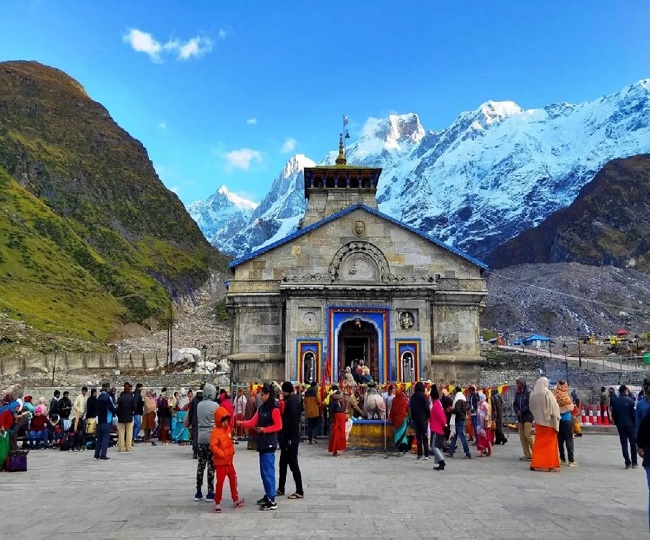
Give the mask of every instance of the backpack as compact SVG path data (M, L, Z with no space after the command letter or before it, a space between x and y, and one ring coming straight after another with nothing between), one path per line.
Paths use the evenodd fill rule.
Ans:
M59 447L61 451L68 451L72 450L73 446L73 439L74 433L65 433L61 439L60 440L60 445Z
M467 401L459 399L454 407L454 412L458 414L466 414L468 409L468 406Z

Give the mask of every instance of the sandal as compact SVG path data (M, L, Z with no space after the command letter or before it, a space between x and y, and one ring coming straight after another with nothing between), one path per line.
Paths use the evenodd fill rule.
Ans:
M297 493L294 493L289 496L288 495L288 499L303 499L305 495Z

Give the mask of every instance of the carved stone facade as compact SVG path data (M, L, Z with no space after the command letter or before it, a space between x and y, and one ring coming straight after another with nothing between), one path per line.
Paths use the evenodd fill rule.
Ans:
M354 174L339 178L325 197L339 202L342 198L353 204L342 210L321 205L323 197L314 198L309 189L324 191L318 184L320 176L305 173L306 193L309 199L306 216L319 214L322 218L277 243L230 264L234 274L228 285L227 302L234 316L231 359L234 379L244 382L272 379L306 382L310 379L336 381L345 368L362 359L374 378L380 382L431 379L452 380L475 370L479 359L479 311L487 292L482 263L380 213L375 207L363 204L374 191L376 184L354 183ZM376 178L362 171L360 178ZM331 167L325 180L331 182Z

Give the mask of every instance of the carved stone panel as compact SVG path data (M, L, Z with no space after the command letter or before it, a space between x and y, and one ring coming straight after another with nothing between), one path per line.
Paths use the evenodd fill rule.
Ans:
M384 282L388 281L390 275L390 271L386 257L381 250L369 242L358 241L354 241L346 244L339 249L331 263L328 270L332 280L333 281L341 280L346 281L367 281Z
M315 332L320 330L321 326L321 307L302 307L298 309L298 324L300 329L302 330Z
M371 257L364 253L353 253L343 261L339 270L339 278L344 281L379 281L379 270L376 261Z

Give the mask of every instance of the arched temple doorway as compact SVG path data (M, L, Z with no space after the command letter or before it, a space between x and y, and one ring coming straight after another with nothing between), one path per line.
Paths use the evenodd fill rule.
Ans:
M350 368L355 360L363 360L365 365L370 369L370 373L375 381L380 380L379 357L379 337L375 325L360 318L343 323L338 334L338 357L337 365L339 369L339 379L347 366Z

